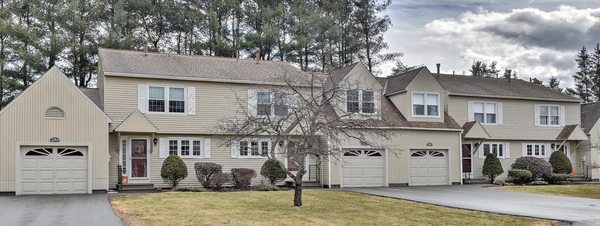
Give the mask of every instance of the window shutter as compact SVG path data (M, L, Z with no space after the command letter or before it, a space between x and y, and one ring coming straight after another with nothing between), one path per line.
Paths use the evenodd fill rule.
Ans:
M508 142L504 144L505 158L508 158L506 159L510 158L510 142L509 144Z
M203 142L203 152L204 158L210 158L211 156L211 139L204 139Z
M540 116L539 105L535 104L534 107L534 117L535 125L538 126L540 125Z
M565 121L566 117L566 111L565 106L562 106L561 104L560 109L559 118L560 122L560 126L564 126L566 125Z
M165 138L160 138L159 141L159 158L163 158L163 159L168 157L168 140Z
M500 102L499 101L496 105L497 109L496 108L497 112L497 123L499 124L503 124L503 104Z
M239 143L238 141L234 141L231 145L230 143L231 155L232 158L237 158L239 153Z
M187 89L187 114L190 115L195 115L196 113L196 96L195 87L191 86L188 86Z
M475 108L473 108L474 102L472 101L468 101L468 120L469 122L474 121L475 121L474 117L474 113L473 109Z
M257 116L257 90L249 89L248 92L248 115L251 116Z
M381 106L382 96L381 94L382 90L376 90L372 93L374 93L374 108L375 112L377 115L381 115L382 114L381 110Z
M522 156L524 156L522 157L527 156L526 153L527 149L526 145L528 144L522 144Z
M143 113L147 113L148 111L148 86L145 84L138 84L138 109Z

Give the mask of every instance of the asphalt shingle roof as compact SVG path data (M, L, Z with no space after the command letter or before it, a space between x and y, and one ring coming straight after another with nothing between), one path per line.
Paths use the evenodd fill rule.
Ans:
M202 79L220 81L220 80L227 81L261 83L284 83L286 78L304 78L303 81L309 81L311 74L303 71L289 63L285 62L271 61L262 61L217 57L184 55L157 53L125 50L105 49L99 49L99 54L103 72L107 75L121 74L159 76L170 76L182 78ZM323 79L326 77L321 74L316 74L316 78Z
M404 91L407 87L413 80L425 67L422 67L415 69L396 75L388 77L388 84L386 88L386 92L385 95L387 95L399 92Z
M486 96L523 99L539 99L561 101L579 102L580 99L554 90L549 88L518 79L512 79L481 77L477 77L461 75L453 75L442 74L434 76L443 88L451 95L465 95Z
M581 126L585 133L589 134L594 125L595 125L600 118L600 102L596 102L594 103L590 103L582 104L581 107Z
M102 98L100 92L98 88L91 88L79 87L80 90L95 104L101 109L103 110L103 105Z

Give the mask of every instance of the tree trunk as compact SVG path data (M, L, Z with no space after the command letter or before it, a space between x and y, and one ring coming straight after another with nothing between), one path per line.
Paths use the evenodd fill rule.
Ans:
M294 178L295 183L294 190L294 206L298 206L298 207L302 206L302 176L296 176L295 180Z

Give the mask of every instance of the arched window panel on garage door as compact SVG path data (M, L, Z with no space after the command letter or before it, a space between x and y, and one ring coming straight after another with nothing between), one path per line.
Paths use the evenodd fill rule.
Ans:
M423 157L427 155L427 151L415 151L417 152L413 152L411 155L411 157Z
M61 156L84 156L84 154L80 151L73 149L58 148L58 155Z
M434 157L443 157L445 156L443 152L437 151L429 151L429 154Z
M33 149L26 152L25 156L51 156L52 154L52 148L35 148L37 149Z
M382 155L381 151L375 150L352 150L345 152L343 156L352 157L352 156L373 157L381 157Z

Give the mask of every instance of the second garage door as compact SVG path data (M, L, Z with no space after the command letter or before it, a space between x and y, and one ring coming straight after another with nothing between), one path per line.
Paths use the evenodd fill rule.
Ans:
M21 194L65 194L88 193L88 173L87 148L63 147L25 147L21 149Z
M348 150L344 152L342 159L342 168L343 180L342 182L344 187L378 187L385 186L385 162L383 150Z
M437 185L449 185L448 154L448 150L411 150L409 168L409 185L414 186Z

